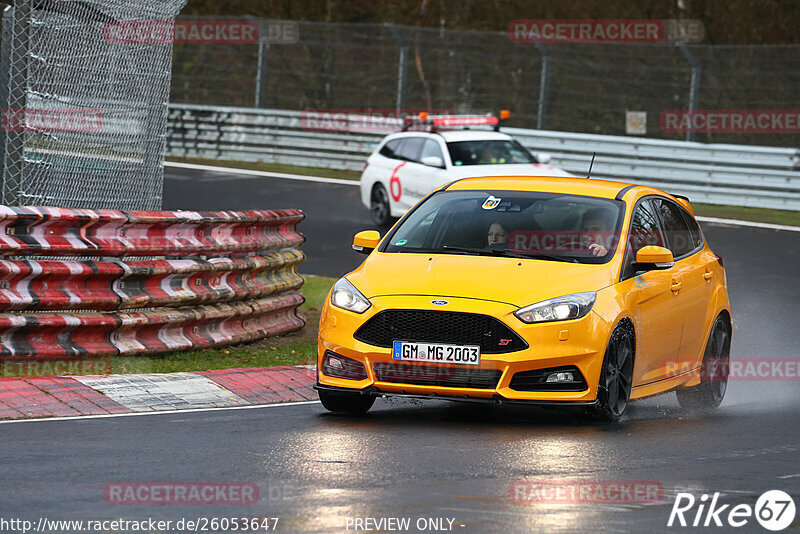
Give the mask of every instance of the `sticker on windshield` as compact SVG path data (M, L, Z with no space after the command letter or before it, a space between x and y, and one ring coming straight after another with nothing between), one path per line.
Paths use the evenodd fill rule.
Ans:
M490 210L496 208L499 204L501 200L500 198L497 198L491 195L490 195L483 204L482 207L485 210Z
M405 239L404 239L397 241L395 244L395 246L401 246L405 245L408 241Z

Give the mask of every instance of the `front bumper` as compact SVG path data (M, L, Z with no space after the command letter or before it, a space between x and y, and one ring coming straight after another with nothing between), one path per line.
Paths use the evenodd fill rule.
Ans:
M362 389L345 388L325 385L318 383L312 387L318 391L323 391L356 394L379 397L395 397L430 400L444 400L458 402L467 402L487 404L499 404L549 406L561 406L590 407L597 404L597 400L578 401L558 400L509 399L496 394L489 398L481 398L462 396L439 395L435 393L425 394L417 394L381 391L377 386L372 386Z
M364 314L358 314L335 308L326 303L321 317L318 344L317 388L333 391L356 391L375 396L389 395L419 398L445 398L452 400L554 404L590 405L595 403L604 354L611 327L594 311L577 320L527 325L518 320L513 314L515 307L501 303L448 297L448 311L485 314L498 319L507 325L528 343L528 348L508 353L482 355L480 364L473 369L499 372L500 376L494 388L450 387L380 380L375 369L375 365L398 365L399 361L393 360L391 348L373 346L354 339L354 332L371 317L385 309L433 310L430 296L374 297L371 308ZM513 376L518 372L563 367L576 365L588 385L583 391L521 391L510 387ZM323 355L327 350L363 363L368 377L361 380L330 377L320 372ZM437 366L444 371L464 368L468 366L444 366ZM411 361L401 365L415 365Z

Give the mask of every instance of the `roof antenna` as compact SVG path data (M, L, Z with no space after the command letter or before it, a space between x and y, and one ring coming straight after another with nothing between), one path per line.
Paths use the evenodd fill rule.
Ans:
M593 166L594 161L596 156L596 152L594 152L592 157L590 165L589 170L586 177L588 180L591 176L591 174Z

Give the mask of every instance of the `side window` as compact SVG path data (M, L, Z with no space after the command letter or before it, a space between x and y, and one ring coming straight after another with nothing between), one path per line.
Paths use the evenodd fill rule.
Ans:
M424 137L407 137L402 139L402 143L397 151L397 158L413 162L419 162L420 158L420 155L425 139Z
M652 201L662 221L668 248L672 251L675 259L686 255L696 248L689 229L678 205L668 200L657 198Z
M692 250L694 250L701 247L703 243L703 238L702 233L696 221L687 211L681 210L685 221L689 229L690 237L692 245Z
M402 139L395 139L388 142L380 149L379 153L384 156L390 158L394 159L398 159L397 151L401 143Z
M636 253L643 247L648 245L665 246L665 240L658 223L658 219L649 200L644 200L636 207L631 220L630 229L626 246L626 255L623 268L623 279L628 278L633 275L631 265L635 261Z
M423 158L433 156L438 157L444 161L443 155L438 142L433 139L428 138L425 139L421 154L420 155L420 160Z

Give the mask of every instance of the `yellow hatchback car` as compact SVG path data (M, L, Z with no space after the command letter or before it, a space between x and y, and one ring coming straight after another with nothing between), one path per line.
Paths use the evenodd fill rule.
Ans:
M731 314L722 259L710 250L687 200L650 187L582 178L489 177L460 179L431 193L403 217L382 240L375 230L356 234L352 248L369 255L364 262L334 285L322 311L318 342L317 389L323 406L332 412L366 413L379 395L483 402L543 404L586 407L602 420L620 420L631 400L675 390L682 406L704 411L718 407L726 391L731 335Z

